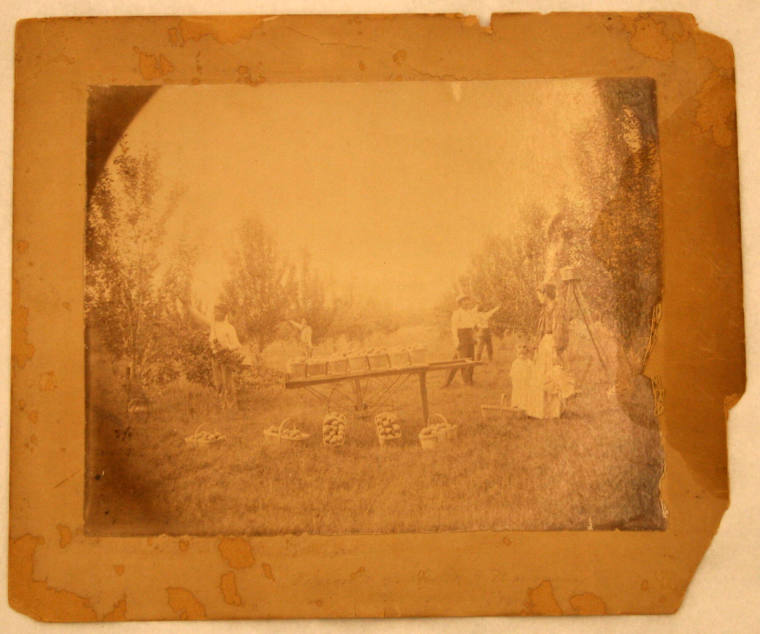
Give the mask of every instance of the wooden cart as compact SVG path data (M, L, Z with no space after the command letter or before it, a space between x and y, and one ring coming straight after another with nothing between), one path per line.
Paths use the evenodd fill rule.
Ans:
M428 421L429 411L427 387L427 373L435 371L449 371L484 364L484 362L467 359L457 359L457 360L433 362L422 365L412 365L394 368L387 368L332 375L313 376L305 378L294 378L285 382L286 389L304 389L319 399L329 402L335 393L335 389L326 393L318 388L322 386L335 386L348 382L354 389L350 397L356 412L364 412L382 402L383 398L409 378L416 375L418 378L423 420ZM375 390L375 395L371 393L371 382L380 382L379 390Z

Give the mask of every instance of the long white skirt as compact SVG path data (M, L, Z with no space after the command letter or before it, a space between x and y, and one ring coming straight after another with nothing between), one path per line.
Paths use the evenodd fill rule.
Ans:
M510 372L511 384L511 407L520 410L525 410L531 383L533 368L533 360L526 358L518 357L513 361Z
M557 418L561 416L565 399L573 390L572 382L557 363L552 334L545 334L540 341L533 365L525 396L525 410L528 416L536 418Z

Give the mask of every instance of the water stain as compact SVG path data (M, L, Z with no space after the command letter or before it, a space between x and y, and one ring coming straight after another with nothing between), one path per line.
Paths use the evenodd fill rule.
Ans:
M166 590L168 604L175 613L177 618L183 620L206 619L206 613L204 605L187 589L180 587L167 587Z
M97 615L89 600L72 592L51 587L44 581L34 579L34 560L36 549L46 543L43 537L27 534L19 538L10 540L8 566L9 570L8 589L8 599L12 608L33 618L43 621L76 622L97 620Z
M227 572L221 576L220 584L220 588L222 592L225 603L232 605L239 606L243 604L242 599L239 594L237 588L236 580L234 572Z
M220 540L218 547L220 554L225 561L231 568L236 569L248 568L254 565L255 559L249 542L243 538L231 537L225 537Z

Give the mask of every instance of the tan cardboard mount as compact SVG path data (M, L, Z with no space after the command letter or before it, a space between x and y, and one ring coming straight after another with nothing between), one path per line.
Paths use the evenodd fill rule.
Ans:
M16 44L12 355L12 404L9 599L14 609L44 621L558 614L668 613L676 610L729 502L725 419L744 390L745 376L733 56L730 43L702 31L688 14L579 14L497 14L486 29L475 18L454 15L163 17L29 20L18 24ZM291 82L344 82L589 77L653 77L657 84L664 206L664 282L662 315L647 372L663 390L661 421L666 468L661 491L669 516L665 531L485 532L343 536L97 538L83 534L84 381L82 268L86 187L85 151L87 86Z

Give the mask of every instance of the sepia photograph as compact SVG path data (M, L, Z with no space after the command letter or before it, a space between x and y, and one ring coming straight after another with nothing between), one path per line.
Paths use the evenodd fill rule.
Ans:
M663 388L644 374L659 320L662 280L661 182L655 81L646 77L393 82L269 83L244 74L236 85L90 86L88 99L85 276L86 455L84 529L88 535L339 535L464 531L665 530L668 519L659 488L665 467L660 427Z

